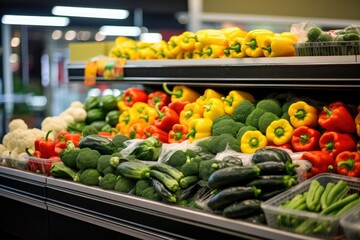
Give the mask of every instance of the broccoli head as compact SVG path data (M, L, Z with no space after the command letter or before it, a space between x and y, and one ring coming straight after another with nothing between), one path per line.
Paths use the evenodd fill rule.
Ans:
M68 167L76 169L77 167L76 163L76 159L80 152L80 148L75 147L73 143L70 140L67 144L67 147L61 151L59 155L64 164ZM73 146L70 146L71 145Z
M135 189L135 195L141 196L142 192L147 188L152 186L151 181L148 179L141 179L136 182Z
M125 140L126 141L131 139L127 136L122 134L115 134L117 135L113 136L112 141L113 142L117 149L119 149L119 150L124 148L125 147L124 144Z
M153 188L152 186L147 188L142 191L140 196L148 199L157 201L161 201L162 198L161 197L157 191L156 191L154 187Z
M89 168L85 170L84 170L81 175L80 178L80 183L91 186L95 186L99 184L99 177L101 176L99 172L95 169Z
M240 152L240 141L232 135L228 133L225 133L218 136L213 136L210 140L208 145L208 149L211 153L216 154L222 152L226 149L227 146L233 150L236 151Z
M172 154L166 163L167 164L178 169L183 165L186 163L187 157L186 153L182 150L177 150Z
M124 177L122 177L118 176L118 180L117 181L114 189L115 191L128 193L134 188L136 184L136 180Z
M182 172L184 176L188 176L195 175L197 176L199 173L199 163L203 160L199 157L195 157L188 160L181 168L181 172Z
M228 133L235 137L237 133L242 126L244 126L244 123L237 122L230 117L226 118L222 118L222 120L216 121L213 123L212 128L212 136L218 136L225 133Z
M79 153L76 159L76 165L78 169L82 170L90 168L96 169L98 164L98 159L100 158L101 154L96 150L89 148L82 148Z
M103 189L110 190L114 190L118 179L118 178L119 177L112 173L108 173L101 177L99 179L99 187L101 187Z
M113 173L115 172L115 168L110 164L110 160L112 157L112 155L101 155L98 160L97 169L98 170L100 174L104 175L108 173Z
M200 179L207 181L211 174L217 170L218 170L217 165L216 165L219 161L220 160L216 160L212 159L214 160L205 160L201 162L200 161L199 168L199 175Z
M95 126L89 125L85 126L82 130L82 134L84 138L85 137L89 135L98 134L98 130Z

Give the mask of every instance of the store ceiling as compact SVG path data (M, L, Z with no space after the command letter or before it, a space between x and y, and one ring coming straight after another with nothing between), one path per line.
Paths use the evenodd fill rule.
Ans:
M142 9L143 13L143 22L145 27L152 28L157 28L170 29L183 28L182 24L179 24L175 16L177 12L182 12L187 11L187 0L116 0L118 1L110 0L67 0L57 1L35 0L27 1L29 0L2 0L0 4L0 12L1 16L5 14L41 15L46 15L51 16L51 10L53 6L58 5L68 6L89 7L120 9L118 8L130 10L130 15L128 19L124 20L105 20L82 18L71 18L70 22L70 26L84 26L88 25L95 26L107 24L118 25L134 25L134 9Z

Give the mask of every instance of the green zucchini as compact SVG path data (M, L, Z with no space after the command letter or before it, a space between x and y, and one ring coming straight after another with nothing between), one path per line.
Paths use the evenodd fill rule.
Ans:
M120 163L117 167L117 171L123 176L133 179L139 179L137 180L144 179L148 179L150 176L150 170L149 166L139 161L130 161L128 162L124 162Z
M177 181L169 175L165 173L155 170L150 170L150 176L157 179L158 180L163 183L165 187L169 189L170 191L175 192L179 189L179 185L178 181Z
M171 203L175 203L176 201L176 196L172 193L165 187L163 183L158 180L154 178L151 179L152 183L152 184L156 192L164 199Z
M240 202L236 202L226 207L223 211L223 215L228 218L245 218L250 216L250 215L262 212L261 205L261 201L257 199L247 199L245 200Z
M109 139L108 138L96 135L89 135L82 138L79 143L79 148L85 148L87 147L98 151L100 154L105 155L110 155L116 152L118 150L117 149L114 143Z
M254 186L261 189L263 191L261 192L267 191L271 191L279 189L286 189L291 187L297 184L297 180L294 176L288 175L262 175L264 176L260 176L256 179L246 184L245 186Z
M242 182L247 180L254 179L259 176L260 170L257 166L232 166L234 167L229 167L221 169L218 170L211 174L208 180L208 183L209 187L214 189L237 185Z
M152 170L156 170L165 173L169 175L177 181L179 182L184 176L182 172L175 168L169 165L162 163L159 162L159 163L154 164L150 166L151 171Z
M195 176L187 176L181 179L179 183L181 188L187 188L192 185L198 182L199 178L200 177L193 175Z
M102 109L98 108L94 108L96 109L91 109L87 111L87 113L86 120L85 120L87 124L91 124L92 122L99 121L105 121L105 117L106 117L105 113Z
M261 190L256 188L257 187L248 187L238 186L236 187L230 187L222 190L217 193L210 198L208 204L209 207L214 210L222 209L226 207L235 202L237 202L248 199L256 198L261 192Z

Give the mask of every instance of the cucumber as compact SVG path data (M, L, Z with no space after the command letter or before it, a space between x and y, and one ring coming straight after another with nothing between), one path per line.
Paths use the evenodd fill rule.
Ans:
M235 202L237 202L248 199L256 198L261 192L261 190L256 188L257 187L248 187L238 186L236 187L230 187L222 190L211 197L208 203L208 205L211 209L215 210L222 209L226 207Z
M254 214L260 213L262 212L261 205L261 201L257 199L248 199L240 202L236 202L224 208L223 215L228 218L245 218L250 216Z
M169 175L165 173L155 170L150 170L150 176L157 179L158 180L163 183L165 187L169 189L170 191L174 192L178 190L179 189L179 185L178 181L177 181Z
M260 170L257 166L232 166L234 167L229 167L221 169L218 170L211 174L208 180L208 183L209 187L214 189L237 185L242 182L246 180L246 181L249 180L254 179L259 176Z
M121 163L117 166L117 170L122 176L127 177L133 179L139 179L137 180L144 179L148 179L150 176L150 170L149 166L139 161L131 161L127 162L123 162Z
M199 178L200 177L193 175L195 176L188 176L181 179L179 183L181 188L187 188L192 185L198 182Z
M157 163L150 166L151 171L152 170L156 170L165 173L169 175L177 181L179 182L184 176L182 172L175 168L169 165L162 163Z
M163 184L163 183L158 180L154 178L150 181L152 181L152 184L156 192L164 199L171 203L175 203L176 201L176 196L167 189Z

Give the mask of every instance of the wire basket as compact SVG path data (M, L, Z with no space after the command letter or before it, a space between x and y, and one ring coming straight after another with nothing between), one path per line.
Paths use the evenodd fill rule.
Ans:
M335 174L325 173L327 174L320 174L299 184L296 186L266 201L262 204L262 208L264 211L268 225L272 227L282 229L288 231L310 236L329 239L329 238L345 234L344 233L340 225L340 218L345 215L335 216L321 215L315 212L295 210L282 208L281 205L294 197L298 194L302 194L308 190L312 180L316 180L325 187L327 183L332 182L336 183L340 180L344 180L349 187L349 194L356 193L360 193L360 179L358 178L348 177ZM307 223L309 227L308 229L299 227L301 226L306 226ZM318 228L314 227L316 226L321 226Z
M297 57L298 56L331 56L354 55L359 55L360 53L360 41L331 41L329 42L314 42L300 43L294 44Z

